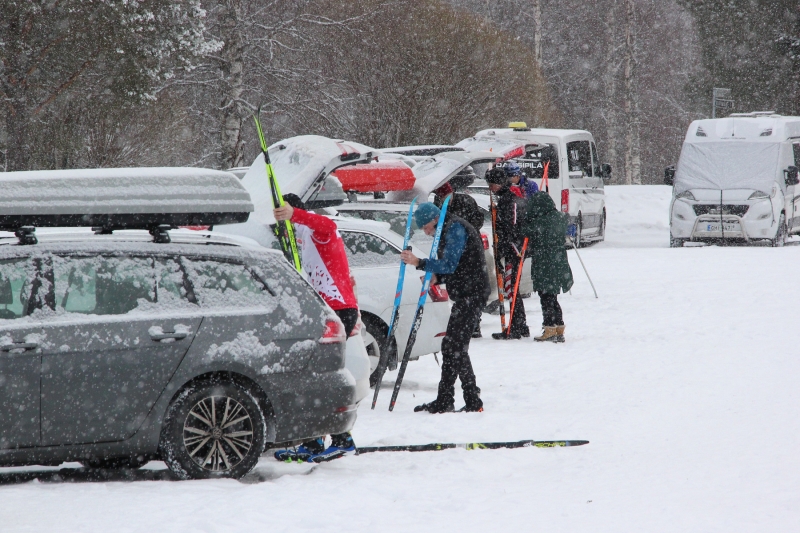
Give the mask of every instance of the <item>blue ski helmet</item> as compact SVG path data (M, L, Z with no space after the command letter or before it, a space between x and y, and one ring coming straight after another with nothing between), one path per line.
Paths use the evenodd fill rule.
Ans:
M521 169L518 164L512 161L508 161L504 166L505 173L507 177L520 176L522 173Z

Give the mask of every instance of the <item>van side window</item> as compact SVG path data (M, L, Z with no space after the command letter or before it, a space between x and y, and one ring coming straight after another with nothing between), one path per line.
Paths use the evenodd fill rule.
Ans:
M800 143L795 142L797 143L793 143L794 165L800 168Z
M594 142L591 142L591 149L593 172L595 177L599 177L602 173L601 170L600 161L595 144Z
M54 256L53 264L56 313L73 313L99 315L115 315L126 314L140 307L144 308L155 302L155 278L152 258L143 257L68 257Z
M193 291L199 305L203 307L265 307L274 308L277 304L275 299L264 285L257 279L253 275L245 265L220 261L188 259L184 257L181 262L187 273Z
M542 148L530 150L526 153L525 157L517 159L517 162L528 179L533 179L538 180L543 178L544 170L545 165L549 163L548 170L548 179L555 180L559 178L559 171L558 150L556 145L548 144Z
M584 177L593 177L592 166L592 161L589 141L575 141L567 144L568 162L569 172L582 172Z
M16 259L0 260L0 320L18 319L28 314L28 301L30 297L32 282L35 275L35 270L30 260L26 258Z

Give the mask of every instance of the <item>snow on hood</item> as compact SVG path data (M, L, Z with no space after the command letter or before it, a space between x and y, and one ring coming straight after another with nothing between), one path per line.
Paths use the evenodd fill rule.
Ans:
M442 153L423 160L412 168L416 178L415 186L410 190L404 191L395 191L387 194L387 200L391 202L398 201L404 202L409 201L416 197L419 202L428 202L428 196L436 189L448 181L467 166L480 163L494 162L500 157L497 153L483 151L477 152L460 151Z
M785 187L780 165L781 145L777 143L769 143L746 141L719 141L721 142L684 143L676 170L674 186L674 195L693 189L710 189L714 190L747 189L757 190L769 193L775 184L784 191Z
M307 135L282 140L272 145L268 149L274 172L282 194L294 193L305 201L312 197L322 185L326 176L335 169L348 164L372 160L375 150L359 143L331 139L323 136ZM259 154L243 178L242 183L250 194L256 210L249 220L254 219L262 224L274 224L272 199L263 154Z

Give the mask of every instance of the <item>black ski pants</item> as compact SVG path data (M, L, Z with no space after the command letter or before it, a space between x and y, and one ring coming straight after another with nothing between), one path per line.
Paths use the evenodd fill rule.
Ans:
M512 267L506 269L506 274L510 273L510 282L508 276L504 277L504 282L507 289L509 312L510 312L514 295L514 287L517 277L518 271L521 266L519 256L514 255L504 258L505 265ZM527 324L524 303L517 293L517 301L514 307L513 315L510 318L510 330L511 334L527 334L529 330Z
M564 325L561 307L557 299L558 294L550 294L539 292L543 318L543 326L559 326Z
M348 308L334 311L343 323L347 337L349 337L356 326L358 319L358 308ZM347 447L348 441L351 437L350 432L344 432L343 434L331 434L332 446L343 447ZM313 449L316 447L316 442L312 440L303 444L308 448Z
M441 350L442 356L441 378L439 383L437 401L446 404L453 404L455 397L455 380L460 378L465 403L471 407L481 407L480 390L477 386L476 379L469 356L468 351L472 333L480 320L482 311L486 303L486 297L478 296L454 300Z

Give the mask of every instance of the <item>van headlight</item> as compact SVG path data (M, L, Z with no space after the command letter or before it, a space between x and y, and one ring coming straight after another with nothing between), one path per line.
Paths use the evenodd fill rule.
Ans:
M750 195L748 199L750 200L765 199L769 198L769 194L762 191L755 191Z
M683 199L692 201L696 201L696 199L691 192L691 191L688 190L681 193L676 196L677 199Z

